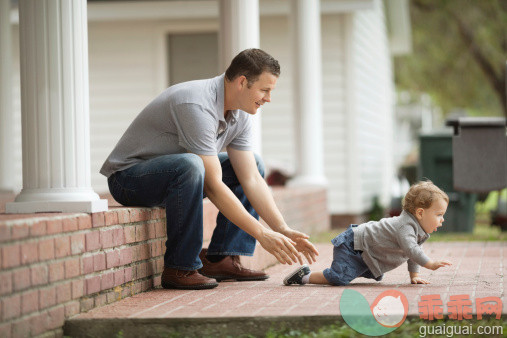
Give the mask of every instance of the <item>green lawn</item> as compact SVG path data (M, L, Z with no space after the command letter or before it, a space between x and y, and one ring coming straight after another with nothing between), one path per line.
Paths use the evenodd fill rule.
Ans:
M431 235L430 241L503 241L507 240L507 232L502 232L498 226L492 226L487 223L482 223L476 220L476 224L474 228L473 233L452 233L438 232Z
M506 337L502 334L507 332L507 320L501 318L497 320L493 318L478 320L473 319L460 321L452 320L444 320L428 322L416 318L412 319L407 319L399 328L384 337L450 337L451 330L455 334L451 337ZM302 337L306 338L315 337L332 337L341 338L368 337L358 333L352 329L347 324L343 323L320 327L312 331L287 330L285 331L270 331L265 337L270 338L295 337ZM485 332L490 329L491 334L479 334L479 332ZM465 334L467 329L469 333L473 333L468 335L456 334L460 332ZM439 329L444 334L430 334L430 333L439 333Z

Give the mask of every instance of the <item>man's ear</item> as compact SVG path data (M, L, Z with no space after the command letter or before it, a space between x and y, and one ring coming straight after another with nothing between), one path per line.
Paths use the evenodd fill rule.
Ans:
M240 89L243 89L246 85L247 87L248 82L247 78L243 75L242 75L237 78L238 82L238 85Z

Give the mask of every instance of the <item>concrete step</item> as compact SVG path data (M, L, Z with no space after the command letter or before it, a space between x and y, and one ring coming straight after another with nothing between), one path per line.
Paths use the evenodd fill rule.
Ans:
M266 281L242 282L227 281L221 282L217 288L209 290L167 290L159 288L133 296L127 299L82 314L67 321L64 327L64 335L74 337L114 337L120 335L124 337L137 337L141 336L158 337L177 335L185 337L226 336L238 336L249 334L256 336L263 335L274 325L290 325L296 327L309 324L309 320L302 320L302 316L312 319L313 323L328 324L336 321L339 310L334 301L339 294L327 287L327 293L317 296L317 288L287 287L282 285L283 276L298 266L275 264L266 270L271 277ZM329 258L332 252L332 245L319 245L321 255ZM308 306L296 309L295 305L305 300ZM315 269L322 267L330 260L324 258ZM319 304L323 305L316 311ZM316 295L313 299L309 295Z

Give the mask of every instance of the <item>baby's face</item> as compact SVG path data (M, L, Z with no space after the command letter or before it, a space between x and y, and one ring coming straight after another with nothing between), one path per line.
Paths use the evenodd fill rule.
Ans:
M436 231L438 227L441 227L444 220L444 215L447 209L448 203L444 199L440 198L433 202L430 208L426 209L418 209L417 216L419 222L421 226L428 234Z

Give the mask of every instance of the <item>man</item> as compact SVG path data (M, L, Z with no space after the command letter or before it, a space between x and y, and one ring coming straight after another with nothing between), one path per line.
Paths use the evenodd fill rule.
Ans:
M103 165L101 172L107 177L111 194L120 203L127 206L162 206L166 208L167 236L162 283L163 288L202 289L217 287L217 281L226 279L245 280L262 280L269 277L263 272L246 269L239 262L239 255L252 256L257 241L281 263L302 262L302 253L311 264L318 253L305 234L291 229L284 221L263 178L264 167L261 159L251 151L252 116L265 103L270 101L271 92L275 87L280 71L279 62L261 49L247 49L234 58L226 73L211 79L186 82L169 87L144 108L129 127ZM203 224L202 199L207 196L220 211L215 229L208 249L202 249ZM258 220L260 215L272 230L263 227ZM226 146L227 153L219 153Z

